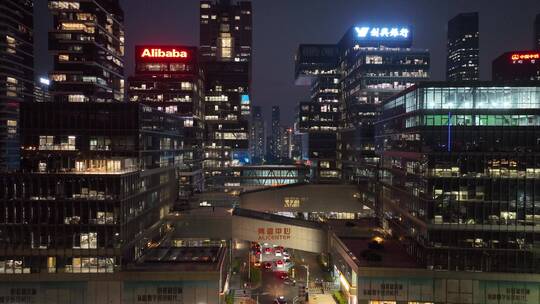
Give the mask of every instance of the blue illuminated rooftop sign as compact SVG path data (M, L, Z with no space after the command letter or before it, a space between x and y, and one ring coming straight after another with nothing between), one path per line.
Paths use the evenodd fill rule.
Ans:
M377 39L410 39L410 29L407 27L390 27L368 26L358 26L354 28L354 29L358 38L372 39L376 40Z

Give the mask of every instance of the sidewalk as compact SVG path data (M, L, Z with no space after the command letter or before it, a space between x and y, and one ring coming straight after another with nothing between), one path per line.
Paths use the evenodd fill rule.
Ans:
M318 294L314 295L309 295L309 301L306 303L313 304L336 304L335 300L333 299L332 295L328 294Z

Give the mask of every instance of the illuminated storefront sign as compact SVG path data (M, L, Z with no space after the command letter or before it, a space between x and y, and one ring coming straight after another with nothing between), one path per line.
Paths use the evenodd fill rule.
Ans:
M540 59L540 53L513 53L515 54L511 54L511 60L515 62L515 61L524 60L528 60L533 61L537 59Z
M185 58L189 57L187 51L174 49L164 50L160 48L144 48L141 54L141 58Z
M258 239L259 241L280 240L289 240L291 237L291 228L285 227L260 227L257 229Z
M391 38L398 39L406 39L410 38L410 29L407 27L380 27L362 26L360 27L355 27L354 29L358 38L366 38L375 39L386 38L393 39Z

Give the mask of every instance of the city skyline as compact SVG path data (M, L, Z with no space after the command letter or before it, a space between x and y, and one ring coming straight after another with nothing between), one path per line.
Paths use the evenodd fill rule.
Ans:
M183 1L103 0L0 0L0 303L82 304L232 304L236 303L297 304L540 304L540 47L538 43L540 4L525 0L511 6L505 1L382 1L188 0Z
M304 101L310 89L294 86L294 55L300 43L336 43L350 26L361 22L411 24L414 42L413 47L429 49L432 58L431 80L444 80L446 71L446 26L448 21L459 13L478 11L480 16L480 80L491 80L491 61L506 51L532 49L534 19L540 8L540 3L532 0L521 1L519 6L509 6L506 1L439 1L435 4L424 0L403 2L389 1L382 3L371 3L367 1L282 1L266 1L254 0L253 5L254 22L253 27L253 105L262 106L266 123L270 122L271 106L278 105L283 109L282 121L288 125L292 125L295 115L294 109L298 102ZM177 2L162 1L122 0L121 4L125 11L126 43L126 75L133 74L134 56L134 44L168 43L197 46L199 42L198 17L199 1L194 0L184 1L179 6ZM47 50L47 36L43 34L53 25L46 8L46 1L37 1L35 5L35 24L36 66L35 77L39 78L52 70L51 58ZM272 23L273 16L280 16L279 22ZM288 33L279 39L280 33ZM279 37L270 40L264 37ZM520 7L528 7L525 12Z

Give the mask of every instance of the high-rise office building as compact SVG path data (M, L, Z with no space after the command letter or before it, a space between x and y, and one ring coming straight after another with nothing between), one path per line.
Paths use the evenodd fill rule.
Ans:
M123 101L123 51L122 10L116 1L75 1L67 2L49 1L49 9L53 12L55 30L51 31L50 49L54 50L55 69L52 73L54 101L29 102L21 104L21 165L19 171L3 174L0 179L0 204L5 216L0 223L0 272L7 274L114 273L140 256L151 240L159 237L164 230L157 224L177 196L175 168L181 165L182 129L181 119L140 104L130 104Z
M124 100L124 33L123 22L124 16L118 0L92 0L88 1L49 1L49 8L53 16L53 29L49 34L49 49L54 56L54 71L50 74L52 99L57 102L118 102Z
M182 144L180 119L173 116L140 104L118 103L90 103L36 102L21 105L22 147L21 171L1 175L0 203L5 216L0 223L1 238L0 269L5 273L110 273L119 271L123 265L139 257L147 246L148 240L159 236L159 227L155 225L176 199L177 193L176 177L174 168L180 165L181 158L175 156L180 155Z
M535 19L534 26L534 31L533 29L534 34L534 38L533 47L536 49L540 49L540 14L538 14Z
M0 171L10 171L19 169L20 153L20 134L19 107L22 102L31 102L34 88L33 51L33 0L5 0L0 3L0 39L3 45L0 49L0 92Z
M189 199L194 193L203 191L204 181L202 169L204 137L204 90L203 75L198 58L197 48L179 45L142 45L135 48L135 75L128 78L129 86L128 94L130 102L140 102L179 117L183 120L184 140L183 166L178 174L180 186L180 197Z
M220 0L211 1L205 0L200 1L200 50L203 61L236 61L247 62L251 61L252 47L252 7L250 1Z
M384 103L381 119L376 126L377 154L381 157L378 195L383 223L406 244L408 253L429 269L477 271L482 272L511 272L540 273L539 232L535 227L540 224L537 189L540 180L538 139L540 135L540 90L539 86L506 82L471 82L458 84L451 82L425 82L396 95Z
M271 111L271 131L269 135L270 139L269 148L270 148L267 152L269 161L274 162L278 161L280 157L281 145L281 123L280 106L272 106Z
M222 186L223 176L227 175L228 167L242 165L250 162L249 149L249 123L251 112L251 98L250 90L251 82L252 10L250 1L240 1L220 0L212 1L202 0L200 4L200 53L205 73L206 128L204 156L205 160L203 164L207 184L218 188Z
M340 77L338 67L339 50L337 45L325 44L301 44L295 58L296 85L310 85L310 101L299 102L297 121L298 131L306 135L301 137L305 142L301 144L306 147L307 158L310 162L312 179L317 182L339 182L341 178L340 164L338 162L338 132L341 114L339 110L340 88Z
M540 81L540 49L538 50L505 52L494 60L492 64L492 80L499 81Z
M447 60L446 79L449 81L456 81L479 80L479 14L476 12L459 14L448 22L447 31Z
M263 162L266 155L266 127L262 112L261 106L254 106L252 111L250 127L250 151L251 159L253 164L259 164Z
M412 48L412 33L410 28L406 26L397 27L377 26L354 26L343 37L339 43L340 55L341 83L341 90L342 128L340 132L342 173L344 179L350 182L368 181L375 176L379 157L375 154L374 135L374 124L379 118L382 107L382 102L389 97L418 82L429 78L430 59L429 50Z
M249 143L250 97L249 93L250 77L249 63L245 62L204 62L205 84L205 114L206 130L204 156L204 167L205 175L209 178L207 183L219 186L219 177L224 175L230 166L238 166L249 162Z
M280 126L280 130L279 145L280 149L278 154L280 159L283 161L286 160L291 160L292 158L293 140L293 129L289 127L284 126Z

